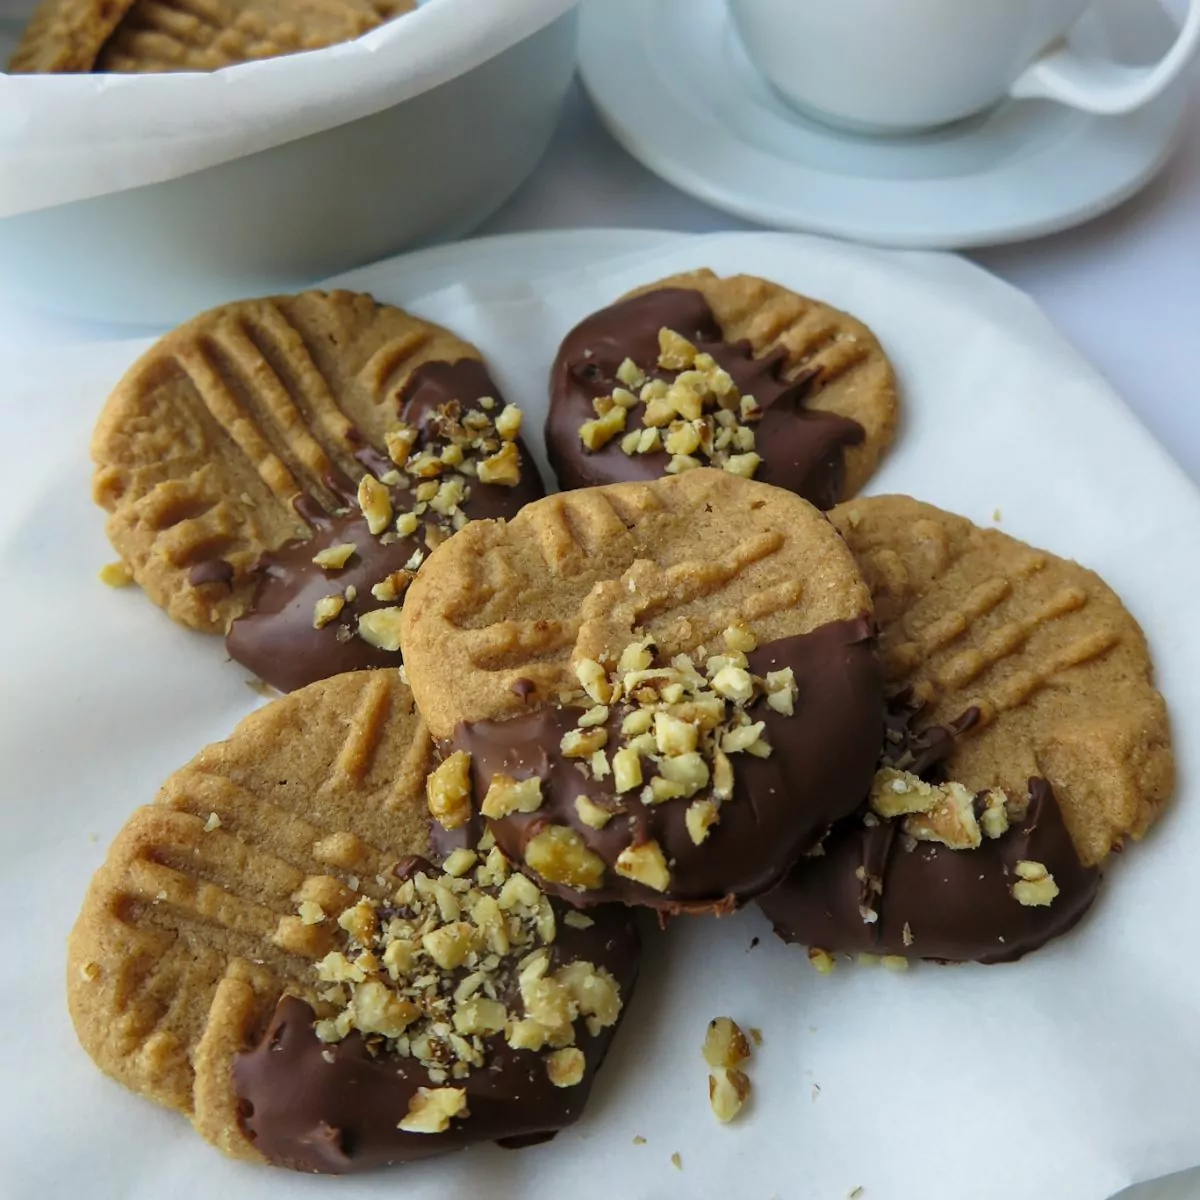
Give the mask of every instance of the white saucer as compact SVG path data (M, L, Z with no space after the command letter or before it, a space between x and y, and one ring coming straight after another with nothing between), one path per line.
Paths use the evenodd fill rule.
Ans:
M680 189L738 216L773 227L814 231L892 246L957 248L1025 239L1074 225L1114 206L1148 182L1169 157L1186 113L1186 78L1138 112L1120 117L1095 117L1044 101L1005 102L987 114L932 133L904 138L870 138L841 133L806 118L787 106L753 69L740 43L723 0L586 0L581 13L581 71L585 85L612 134L649 168ZM1071 36L1084 48L1128 62L1151 62L1162 55L1177 31L1156 0L1102 0Z

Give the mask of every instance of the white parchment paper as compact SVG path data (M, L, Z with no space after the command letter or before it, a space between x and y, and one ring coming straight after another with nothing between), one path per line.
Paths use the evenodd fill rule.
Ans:
M239 65L211 73L36 75L0 75L0 218L179 176L372 114L462 74L532 34L569 9L576 0L421 0L421 7L353 41L310 52ZM0 66L16 39L34 0L0 0Z
M0 447L0 553L5 603L0 761L3 765L0 991L5 1086L0 1091L0 1196L176 1200L392 1197L722 1198L844 1200L859 1186L863 1200L1102 1200L1126 1185L1200 1162L1200 1040L1196 1032L1199 812L1195 784L1200 731L1200 645L1191 611L1200 588L1200 499L1171 460L1023 296L952 258L882 253L779 235L719 235L537 283L495 286L465 270L463 284L409 305L479 343L535 432L545 412L545 375L557 341L575 320L632 286L695 265L760 273L853 310L875 327L898 366L906 406L900 439L870 490L910 492L1022 537L1100 569L1146 627L1172 717L1181 778L1175 805L1151 836L1116 862L1094 912L1075 933L1017 964L985 968L918 965L903 975L845 965L823 979L797 949L777 942L755 909L730 918L681 920L648 942L644 977L582 1123L545 1146L509 1153L489 1146L363 1179L310 1179L227 1161L197 1138L183 1119L144 1102L98 1074L76 1043L64 1005L63 944L91 872L131 808L150 799L162 778L261 701L218 641L176 628L133 589L115 593L94 581L98 565L112 557L87 491L89 426L108 389L145 343L110 345L6 362ZM707 1020L722 1012L764 1033L752 1066L753 1106L734 1126L719 1127L709 1113L700 1045ZM402 262L355 274L384 299L405 290Z

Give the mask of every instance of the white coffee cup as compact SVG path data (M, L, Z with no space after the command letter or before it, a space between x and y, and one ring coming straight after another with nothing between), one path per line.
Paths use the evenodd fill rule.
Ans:
M1112 114L1131 111L1153 99L1180 73L1200 42L1200 0L1192 0L1179 38L1164 58L1154 66L1134 68L1082 56L1061 41L1092 0L727 0L734 20L751 60L786 101L824 121L861 132L900 133L932 128L983 111L1004 97L1047 98L1094 113Z

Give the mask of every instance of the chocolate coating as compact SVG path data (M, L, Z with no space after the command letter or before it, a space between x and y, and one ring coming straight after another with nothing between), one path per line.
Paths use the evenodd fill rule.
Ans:
M189 584L194 587L209 585L216 585L227 586L231 584L234 574L234 569L231 563L221 558L217 558L202 561L193 566L189 572L188 579Z
M315 1173L342 1174L418 1160L491 1139L524 1146L542 1141L577 1120L585 1107L592 1081L608 1050L617 1024L589 1035L581 1018L577 1023L577 1043L587 1059L583 1081L571 1087L556 1088L547 1077L543 1052L509 1049L502 1034L484 1039L487 1064L462 1079L435 1085L419 1062L376 1049L357 1031L331 1046L317 1040L313 1009L301 999L287 995L280 1000L260 1041L235 1059L233 1074L243 1128L257 1150L274 1165ZM581 930L562 923L563 907L555 903L559 931L551 948L551 971L573 960L606 967L618 982L625 1012L636 981L640 951L638 933L629 913L615 906L594 910L592 927ZM458 1086L466 1089L469 1115L453 1120L441 1134L414 1134L397 1129L419 1087Z
M869 785L883 734L882 687L869 618L829 623L809 633L769 643L747 654L750 670L757 675L791 666L798 688L794 716L780 715L760 699L747 710L754 721L764 720L771 756L733 755L734 795L720 807L720 819L700 846L693 844L684 820L689 804L709 791L647 807L639 800L639 788L622 796L620 812L598 831L580 821L573 802L581 793L613 805L612 779L586 778L558 749L563 734L574 727L580 711L547 706L504 721L485 721L459 726L445 749L471 752L474 793L482 798L494 773L503 772L519 779L537 775L542 781L543 804L535 813L516 813L489 823L498 845L509 856L523 862L526 844L549 824L570 825L609 867L603 888L581 892L540 881L544 888L582 905L614 900L666 910L728 908L773 886L801 853L811 847L830 823L856 807ZM671 886L663 894L617 874L611 869L622 849L650 839L658 841L671 869ZM435 829L435 847L443 853L478 832L468 828L448 835ZM609 716L610 744L614 746L623 711L619 706ZM651 761L642 761L647 782L654 772Z
M426 550L423 532L385 544L372 535L356 501L357 482L344 477L326 482L347 510L342 514L328 514L306 501L297 508L312 530L311 538L289 544L263 557L257 568L261 576L252 611L233 623L225 639L230 656L284 693L341 672L400 665L401 653L374 648L355 634L358 617L365 612L401 603L374 599L370 589L388 575L403 568L417 549ZM440 406L457 399L464 409L479 408L478 399L489 395L497 400L496 413L504 403L483 362L463 358L454 363L425 362L413 372L400 396L401 419L419 428L418 451L428 440L429 420ZM510 518L525 504L544 496L544 489L530 454L521 444L522 478L514 488L470 481L470 498L461 506L471 519ZM312 626L315 602L350 586L357 590L355 601L347 603L337 619L317 630ZM359 549L343 570L326 572L311 560L326 547L351 541ZM376 475L392 469L394 465L368 446L357 457ZM390 489L397 507L412 509L412 491Z
M800 859L784 881L757 902L783 940L833 951L861 952L952 961L1006 962L1016 959L1073 927L1093 902L1101 880L1100 871L1081 865L1050 784L1039 777L1028 781L1028 814L998 839L985 839L976 850L953 850L939 843L916 841L904 833L901 819L870 818L875 824L864 823L865 810L835 824L823 842L820 853ZM978 709L970 709L950 727L932 726L916 732L911 725L920 708L903 696L890 703L883 761L936 782L945 776L944 765L958 737L979 721ZM1015 864L1022 860L1044 863L1060 891L1049 906L1023 906L1011 894ZM863 905L878 914L873 922L863 921ZM883 885L877 894L871 881Z
M547 454L562 488L569 489L623 481L643 481L661 477L671 457L664 452L626 456L616 438L597 451L587 451L578 436L581 425L596 416L592 401L621 385L615 374L625 358L631 358L648 377L672 381L679 373L658 368L658 333L664 327L684 335L730 374L742 395L752 395L765 413L754 426L758 452L763 458L754 478L798 494L824 510L838 502L844 475L844 449L865 439L863 427L848 418L807 408L805 402L821 381L815 372L804 373L789 382L784 376L787 355L782 349L756 359L747 340L730 344L701 292L684 288L663 288L617 303L586 318L569 333L561 345L551 372L549 412L546 425ZM627 430L638 426L645 406L640 403L630 411Z

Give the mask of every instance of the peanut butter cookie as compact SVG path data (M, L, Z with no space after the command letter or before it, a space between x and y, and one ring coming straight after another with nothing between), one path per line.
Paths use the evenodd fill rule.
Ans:
M721 471L702 469L653 481L562 493L530 506L509 523L475 523L436 551L411 589L403 618L410 684L445 758L429 787L439 847L473 843L481 816L501 847L548 887L580 905L611 899L666 909L727 907L772 885L828 825L857 806L872 776L882 731L881 687L872 645L869 597L845 545L822 514L795 495Z
M90 71L104 44L119 24L134 0L40 0L34 11L8 64L9 73L69 73Z
M399 673L375 670L322 681L265 707L166 781L155 802L132 815L93 880L68 946L68 997L79 1040L103 1071L148 1098L186 1113L206 1139L233 1155L303 1170L339 1173L428 1156L480 1140L544 1136L578 1117L637 975L638 939L624 910L598 910L587 920L547 899L526 877L511 874L500 851L463 852L436 869L426 862L429 822L423 797L432 744Z
M707 465L783 487L825 509L857 492L869 477L894 435L898 406L893 371L874 334L854 317L751 275L722 278L703 270L658 281L584 320L564 339L552 370L550 408L546 428L547 451L563 489L654 478Z
M203 314L164 337L131 368L104 408L93 438L95 500L109 511L108 536L146 594L183 625L209 632L228 631L231 655L283 691L347 670L399 664L398 617L406 587L429 550L472 517L510 516L542 493L541 481L520 440L521 412L504 401L475 349L447 331L361 294L310 292L230 304Z
M876 603L880 656L893 710L879 772L861 813L834 827L817 856L800 861L788 880L760 903L785 937L811 945L933 958L996 961L1014 958L1073 926L1094 897L1104 859L1127 838L1141 838L1170 795L1174 770L1165 704L1154 686L1145 636L1115 595L1094 572L907 497L878 497L846 503L830 515L858 560Z
M106 72L127 73L174 71L209 71L237 63L295 53L353 40L383 23L415 8L415 0L135 0L100 54L95 69Z

